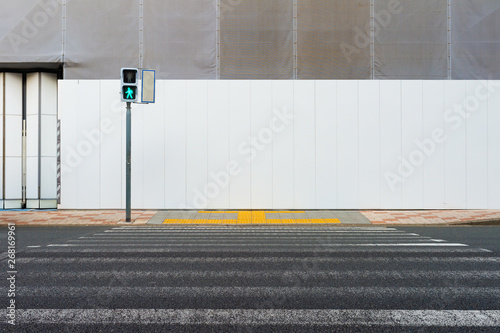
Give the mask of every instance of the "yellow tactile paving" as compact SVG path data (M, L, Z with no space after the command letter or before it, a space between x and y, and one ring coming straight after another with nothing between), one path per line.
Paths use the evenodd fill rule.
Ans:
M340 223L340 219L266 219L266 211L218 211L214 212L210 211L199 211L199 213L237 213L238 215L237 219L223 219L221 214L221 219L165 219L163 224L295 224L322 223ZM288 211L280 211L285 213Z
M214 220L204 219L197 219L192 221L194 222L192 223L197 224L205 224L212 223L209 221L213 221Z
M263 211L253 211L252 214L252 220L264 220L266 219L265 212Z
M190 219L167 219L165 220L164 220L163 224L188 224L192 222L192 220Z

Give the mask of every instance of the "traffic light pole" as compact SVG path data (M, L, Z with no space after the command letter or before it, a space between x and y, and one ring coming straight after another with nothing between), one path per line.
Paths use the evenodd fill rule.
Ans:
M127 102L126 123L126 222L132 222L131 217L131 102Z

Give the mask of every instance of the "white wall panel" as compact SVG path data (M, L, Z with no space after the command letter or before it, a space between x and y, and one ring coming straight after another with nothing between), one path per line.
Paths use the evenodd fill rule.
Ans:
M41 115L41 123L40 130L41 134L40 151L41 158L40 165L40 199L57 199L57 77L55 74L41 73L40 105Z
M40 73L31 73L27 74L26 83L26 154L27 158L26 171L26 195L27 199L39 200L39 193L38 189L39 185L39 127L39 113L40 109L39 96L39 89Z
M57 157L41 157L41 163L40 168L41 166L42 175L40 183L41 189L40 196L41 194L41 199L57 199ZM50 208L55 208L54 206Z
M158 84L157 105L133 105L133 207L138 208L286 209L461 208L499 208L500 160L496 153L500 148L500 139L495 126L500 120L498 113L500 98L498 92L464 121L466 96L475 96L476 82L452 81L165 81ZM124 173L125 113L124 104L114 103L118 81L61 81L59 89L62 131L62 208L123 208ZM413 163L414 171L405 164L401 170L401 159L410 161L412 153L420 150L425 153L423 165ZM216 186L212 172L233 172L229 186ZM273 141L266 145L268 138L261 133L271 126L270 121L274 124ZM55 157L42 158L42 164L54 169ZM395 175L393 191L385 178L388 171ZM102 129L104 120L110 120L112 130L105 133ZM100 90L101 98L94 100L85 100L80 96L98 95ZM55 178L44 177L43 181L55 182ZM11 160L8 168L19 167ZM252 148L256 152L255 159L251 159ZM218 179L224 185L224 175Z
M207 154L207 81L186 81L186 105L187 127L187 203L187 207L203 208L207 208L208 201L208 197L214 195L207 187L207 183L208 179L207 174L208 167Z
M22 200L22 161L20 157L13 157L5 156L5 200ZM21 208L17 202L10 205L5 201L5 208Z
M131 151L131 204L133 209L143 208L145 204L144 199L144 178L145 180L144 160L145 150L144 152L145 142L144 138L145 134L145 121L144 123L145 114L144 105L139 105L135 104L132 106ZM124 142L127 135L124 135ZM127 187L124 183L123 188Z
M186 193L187 184L186 180L187 164L187 134L186 99L194 97L190 94L188 98L186 91L186 81L179 80L177 81L165 81L165 107L164 111L165 115L165 208L182 209L187 208L189 204L192 208L192 201L187 204L186 197Z
M61 203L59 207L63 209L78 208L78 199L79 193L77 189L77 174L78 170L81 166L81 158L77 153L77 133L78 127L77 98L80 88L77 81L67 80L69 81L61 81L58 91L58 105L61 128Z
M79 158L80 162L77 169L77 208L82 209L86 209L99 207L100 197L100 175L99 171L100 167L100 144L101 136L98 130L100 121L100 99L87 98L90 96L99 96L100 92L100 81L96 80L78 81L78 93L76 97L76 104L73 112L77 112L76 144L73 148Z
M5 73L5 119L5 150L4 154L5 162L5 199L17 200L22 199L22 163L21 159L22 153L22 74ZM4 204L6 208L20 208L20 202L11 203L5 202Z
M157 82L156 93L156 99L155 104L143 105L144 119L144 144L143 148L144 154L143 164L144 184L144 208L151 209L157 209L163 207L165 199L165 166L164 162L165 158L165 96L164 81Z
M253 209L271 209L273 201L273 144L274 134L271 128L271 122L273 115L272 81L269 80L265 81L251 81L251 133L252 141L247 143L252 151L251 162L251 201Z
M486 209L488 205L488 107L488 101L481 91L484 84L477 81L466 81L466 92L465 109L470 115L466 120L466 144L467 164L466 168L467 172L467 209Z
M413 174L407 178L402 184L402 208L411 209L422 207L423 203L423 165L425 162L425 154L415 142L422 142L423 132L423 81L418 80L412 81L403 81L401 90L402 102L402 157L406 159L413 170Z
M294 119L293 98L294 92L293 81L272 81L273 101L273 130L274 134L273 147L273 209L288 209L293 208L293 197L294 191L293 180L294 176L293 167L293 127Z
M48 73L40 73L41 79L41 98L42 102L41 107L41 115L50 115L57 116L57 88L58 87L57 80L57 75Z
M336 165L337 167L336 158L337 124L336 120L337 114L337 81L323 80L316 82L316 98L315 102L316 108L316 129L315 133L316 147L316 209L337 208L337 201L336 186L337 176Z
M118 80L104 80L101 82L100 117L100 132L102 135L102 140L100 152L100 157L101 161L100 166L100 190L101 194L100 199L100 209L118 209L122 207L121 199L125 194L125 190L122 186L122 174L124 171L125 152L122 148L122 119L126 117L126 113L125 104L121 104L119 95L120 83Z
M229 159L229 81L218 81L208 85L208 99L207 103L208 111L207 128L208 142L208 180L209 186L214 193L208 200L207 208L214 209L222 209L229 208L230 203L229 196L230 177L228 169Z
M316 205L316 191L315 187L316 183L315 167L316 159L315 140L316 142L315 127L316 118L315 105L315 81L298 80L294 82L294 112L295 116L294 120L294 207L300 207L306 209L314 209Z
M420 145L425 154L426 158L422 167L423 175L423 198L424 196L423 208L432 209L437 209L444 208L445 202L445 131L444 112L445 108L444 81L424 81L423 88L423 139Z
M359 206L373 209L380 208L380 183L381 182L380 171L380 85L379 81L367 81L359 81Z
M236 163L237 167L237 171L231 176L230 187L230 208L251 208L251 152L248 148L245 143L249 139L251 131L251 90L250 81L242 81L236 80L230 82L229 89L230 93L229 97L230 105L230 157L231 163Z
M380 81L380 134L381 178L381 207L393 209L397 209L401 208L402 182L413 175L411 171L401 163L402 144L401 141L402 136L401 109L401 81Z
M467 187L466 186L466 176L467 172L466 167L466 136L465 115L466 81L445 81L445 131L446 135L445 150L445 208L449 209L462 208L467 207L466 200Z
M490 81L487 86L490 97L488 101L488 209L500 209L500 129L500 81Z
M358 93L358 81L338 81L337 86L337 185L338 207L349 208L354 208L358 207L359 190L359 140L358 115L359 107L358 102L359 98Z

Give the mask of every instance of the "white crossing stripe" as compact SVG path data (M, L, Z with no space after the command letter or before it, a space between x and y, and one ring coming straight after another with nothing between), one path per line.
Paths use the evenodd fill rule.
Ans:
M500 326L500 310L356 310L335 310L327 309L321 310L253 309L184 309L180 310L168 309L17 309L16 316L19 323L60 324L133 324L141 325L150 324L161 324L184 325L203 323L209 325L317 325L395 326L442 327L493 327Z
M246 246L277 247L281 246L292 247L315 247L319 246L324 247L349 247L353 246L360 247L407 247L416 246L420 247L424 246L435 247L449 247L470 246L466 244L456 243L385 243L373 243L369 244L361 243L331 244L281 244L259 243L254 243L246 244L238 243L230 244L226 243L222 244L191 243L175 244L158 243L158 244L149 243L146 245L155 247L174 247L195 246L204 247L208 246L219 247ZM82 244L51 244L46 246L53 247L80 247L84 246L115 247L123 246L128 247L135 245L145 245L143 242L136 243L128 242L125 244L118 243L110 244L98 244L94 243Z

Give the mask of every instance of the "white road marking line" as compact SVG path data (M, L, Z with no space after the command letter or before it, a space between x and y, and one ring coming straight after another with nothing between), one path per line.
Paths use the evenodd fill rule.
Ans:
M31 246L26 246L29 248L39 248L42 246L36 245L37 246L33 245Z
M354 259L347 257L302 257L298 258L276 257L227 257L223 258L217 257L143 257L133 257L133 263L152 263L156 264L175 263L299 263L304 262L313 263L339 263L352 262ZM422 263L431 264L454 263L466 264L471 263L500 263L500 257L440 257L406 257L400 258L368 257L366 258L356 258L356 263ZM24 263L55 264L96 263L129 263L131 258L89 257L75 257L71 258L59 257L42 258L40 257L23 257L18 259L19 262ZM102 249L86 249L80 251L89 253L98 252L102 252ZM441 251L438 253L451 253L450 248L445 251ZM130 249L126 252L138 252L138 249ZM153 249L152 252L169 253L167 252ZM394 253L400 253L403 249L394 249ZM120 250L112 253L122 253L126 251ZM467 251L464 253L477 253L477 251ZM352 253L352 251L347 252Z
M378 325L382 326L453 327L494 327L500 325L500 310L351 310L296 310L274 309L253 310L247 309L184 309L180 310L172 309L17 309L16 313L19 323L60 324L134 324L138 325L151 324L162 324L183 325L203 323L207 325L277 325L281 324L304 325L355 325L367 326Z
M81 270L77 271L57 270L48 270L38 271L30 270L23 272L23 276L32 278L50 278L54 277L60 279L79 278L81 281L98 278L106 278L117 277L123 280L141 280L155 278L161 279L166 278L249 278L257 279L270 278L299 277L303 279L312 278L330 279L379 278L389 278L397 280L404 280L409 278L440 279L452 279L456 280L471 279L500 279L500 271L484 270L477 271L461 270L437 270L433 271L409 270L349 270L345 271L322 269L311 271L305 271L300 269L268 270L257 269L252 271L244 270L180 270L171 268L172 270L149 271L139 270Z
M319 247L317 246L326 247L402 247L468 247L468 245L459 243L385 243L369 243L323 244L280 244L258 243L244 244L240 243L228 244L208 244L198 243L170 244L160 243L156 244L152 243L142 243L144 242L136 243L129 242L126 244L119 243L115 244L94 244L90 243L84 244L52 244L47 246L52 247L83 247L87 246L98 247L118 247L122 246L127 247L132 246L155 247L181 247L190 246L197 247L195 246L204 247L220 247L247 246L252 247L256 246L265 247L278 247L282 246L289 247Z

